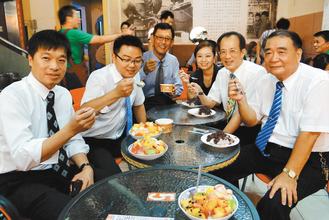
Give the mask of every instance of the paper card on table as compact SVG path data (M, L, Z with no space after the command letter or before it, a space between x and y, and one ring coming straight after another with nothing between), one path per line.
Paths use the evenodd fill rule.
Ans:
M171 202L176 200L176 193L168 192L149 192L148 194L147 201L160 201Z
M109 214L106 219L107 220L174 220L174 218L162 217L153 217L139 216L123 215L119 215Z

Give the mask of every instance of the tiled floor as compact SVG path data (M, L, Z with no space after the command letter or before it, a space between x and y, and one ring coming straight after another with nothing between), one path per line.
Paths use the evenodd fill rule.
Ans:
M306 198L297 204L297 205L292 211L290 215L291 220L329 220L329 199L328 194L325 190L321 190L316 193ZM247 182L245 191L249 197L253 198L264 195L267 190L266 185L256 177L254 182L250 175Z
M297 206L293 209L290 216L292 220L329 220L329 199L328 194L325 190L321 190L316 193L299 202ZM267 188L265 184L256 177L255 177L253 182L251 176L249 176L247 182L245 192L253 201L258 199L265 194ZM129 170L126 162L122 161L119 165L122 171L124 172ZM242 185L242 179L240 183Z

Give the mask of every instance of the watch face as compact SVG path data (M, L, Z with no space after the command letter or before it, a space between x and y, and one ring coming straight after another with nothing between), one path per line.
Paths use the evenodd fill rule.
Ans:
M289 175L292 179L293 178L297 175L291 170L289 171Z

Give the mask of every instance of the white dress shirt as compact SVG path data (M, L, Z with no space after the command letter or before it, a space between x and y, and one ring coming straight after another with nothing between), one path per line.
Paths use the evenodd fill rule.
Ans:
M125 102L125 97L118 100L114 103L109 106L104 107L100 112L100 114L98 115L94 124L91 128L83 133L83 137L91 137L103 139L110 139L114 140L119 138L122 134L125 128L127 118ZM86 89L82 99L81 104L104 95L115 88L118 82L123 79L123 78L116 68L114 64L110 64L91 73L89 77L86 85ZM143 104L145 99L142 89L135 84L132 92L130 96L130 99L133 106L138 106ZM140 81L138 72L134 78L136 82Z
M317 152L322 152L329 151L329 78L328 73L326 72L301 63L296 72L287 79L283 81L284 86L282 90L282 105L279 118L269 141L289 148L293 148L297 137L301 131L310 132L322 132L316 142L312 151ZM257 119L262 121L262 126L266 123L272 104L275 92L276 82L279 80L271 74L268 74L258 81L257 89L254 96L248 101L257 114Z
M255 84L261 77L267 73L264 67L251 62L243 60L242 64L238 68L234 73L237 78L241 84L246 95L248 100L252 96L255 88ZM228 85L230 78L230 72L227 68L223 67L223 68L219 70L216 79L211 88L207 96L209 98L219 104L223 103L224 110L227 111L228 93Z
M46 169L51 168L51 164L58 163L58 151L50 158L40 164L42 147L43 141L48 138L48 132L46 112L47 101L46 100L49 90L43 85L31 74L19 81L12 84L4 89L0 94L0 173L4 173L17 170L21 171ZM52 90L55 94L55 99L54 108L58 124L60 128L64 127L71 119L74 113L71 96L68 90L59 86L55 86ZM66 145L65 149L69 158L78 153L89 153L89 148L79 134L71 139Z

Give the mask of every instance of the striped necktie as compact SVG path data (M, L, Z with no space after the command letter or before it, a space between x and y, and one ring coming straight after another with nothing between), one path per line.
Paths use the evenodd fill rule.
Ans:
M131 100L130 102L130 98L129 96L125 98L126 113L127 115L126 130L126 134L128 135L133 123L132 109Z
M53 135L57 132L59 131L59 126L57 121L55 112L53 107L54 105L55 97L55 93L52 91L50 91L47 96L47 117L48 133L49 137ZM52 169L53 168L55 172L66 178L70 177L69 176L69 172L70 168L69 159L65 150L62 146L59 150L58 163L53 165Z
M268 141L273 132L275 126L279 117L281 109L282 99L282 87L284 86L282 82L280 81L276 83L276 89L273 101L269 115L268 119L258 134L256 140L256 145L264 156L268 156L270 155L266 155L264 151Z
M228 123L231 118L235 110L236 106L236 101L234 99L228 98L226 108L226 118ZM235 73L230 73L230 79L234 79L237 77L233 74Z

